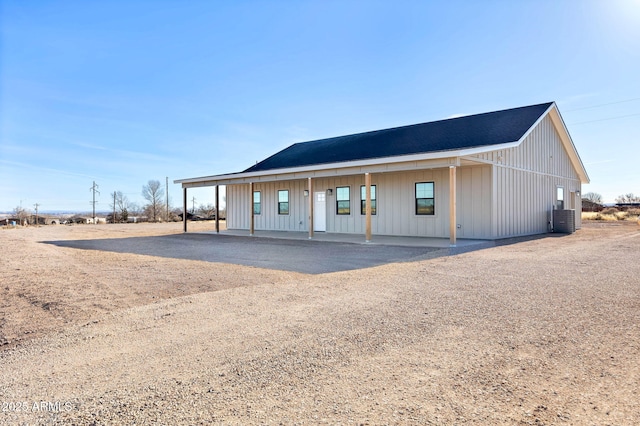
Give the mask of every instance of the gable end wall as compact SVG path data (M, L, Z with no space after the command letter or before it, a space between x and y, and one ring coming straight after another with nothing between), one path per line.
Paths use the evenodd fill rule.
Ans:
M550 230L549 220L556 201L557 186L563 187L565 195L565 208L576 208L576 226L580 227L581 200L578 194L581 190L581 182L555 128L551 119L547 116L536 126L519 146L478 155L475 157L493 163L494 176L493 180L494 190L494 197L492 209L494 213L494 237L498 238L545 233Z

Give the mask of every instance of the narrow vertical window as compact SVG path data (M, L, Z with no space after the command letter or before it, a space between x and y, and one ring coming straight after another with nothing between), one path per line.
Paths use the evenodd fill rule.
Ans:
M289 191L287 190L279 190L278 193L278 214L283 215L288 215L289 213Z
M415 209L416 215L435 215L434 188L434 182L423 182L421 183L415 183Z
M557 187L556 207L559 211L564 209L564 188L562 187Z
M253 212L256 216L261 214L261 192L257 191L256 190L253 194Z
M371 214L376 216L376 210L377 205L376 200L377 200L376 195L376 185L371 185ZM366 186L362 185L361 188L361 214L364 215L366 214Z
M336 187L336 201L337 205L336 207L336 211L338 215L350 215L350 187Z

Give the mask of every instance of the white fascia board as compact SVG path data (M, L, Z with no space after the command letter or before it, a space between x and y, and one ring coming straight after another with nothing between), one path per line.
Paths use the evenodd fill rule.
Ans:
M557 131L570 159L580 178L582 183L589 183L589 179L588 175L567 128L555 102L553 102L549 107L533 124L522 136L517 142L502 144L493 148L489 147L484 147L472 154L484 153L488 151L516 147L522 143L547 115L550 117Z
M207 181L221 180L225 180L232 179L240 175L244 175L241 173L227 173L229 174L214 175L192 178L178 179L173 181L174 184L191 183L195 183Z
M557 109L555 102L552 102L552 103L544 113L540 115L540 116L527 131L523 134L519 140L517 145L516 146L520 145L529 135L547 115L552 110L555 108Z
M512 142L504 143L493 145L489 145L481 147L476 148L472 148L458 151L460 157L481 154L483 153L516 147L522 142L520 141L516 141Z
M518 142L513 142L474 148L445 151L369 159L298 167L275 169L263 171L206 176L202 177L173 180L176 184L208 186L219 184L230 184L236 181L240 183L246 182L247 179L266 180L279 180L277 176L296 174L295 180L300 178L300 174L331 170L335 170L339 173L339 169L348 169L371 166L377 166L386 164L409 163L417 161L446 159L447 158L455 159L452 164L459 164L460 157L517 146Z
M548 113L558 132L567 152L580 178L582 183L588 184L590 180L583 163L561 115L554 102L553 106L554 110Z

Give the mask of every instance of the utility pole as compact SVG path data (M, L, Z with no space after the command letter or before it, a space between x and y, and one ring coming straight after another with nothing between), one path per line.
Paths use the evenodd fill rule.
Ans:
M196 199L194 196L192 199L192 214L195 214L195 203Z
M112 223L116 224L116 191L114 191L113 196L114 199L113 204L113 210Z
M168 182L168 177L166 177L166 189L165 193L166 199L166 216L165 220L168 221L169 221L169 201Z
M99 186L93 180L93 185L89 190L93 192L93 199L92 203L93 207L93 222L95 225L96 221L95 206L97 202L95 199L95 197L96 193L100 194L100 193L97 189Z
M36 228L38 225L38 210L39 204L37 203L34 204L35 210L35 222Z

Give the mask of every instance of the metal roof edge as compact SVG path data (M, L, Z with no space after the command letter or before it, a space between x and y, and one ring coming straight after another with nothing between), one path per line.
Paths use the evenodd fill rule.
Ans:
M545 117L549 116L556 129L573 165L581 179L581 183L589 183L590 180L583 163L561 115L555 101L554 100L547 109L532 125L517 142L514 146L519 146L539 124ZM557 121L552 114L552 113L557 114Z
M264 177L282 175L292 173L297 173L314 172L333 169L344 169L374 165L389 164L426 160L433 160L447 158L456 158L498 150L517 146L519 141L503 143L472 148L406 155L382 157L377 158L306 166L275 169L271 169L266 171L246 172L198 177L192 178L175 180L174 183L178 184L192 184L196 183L215 185L215 181L223 181L228 182L234 180L242 180L253 177Z

